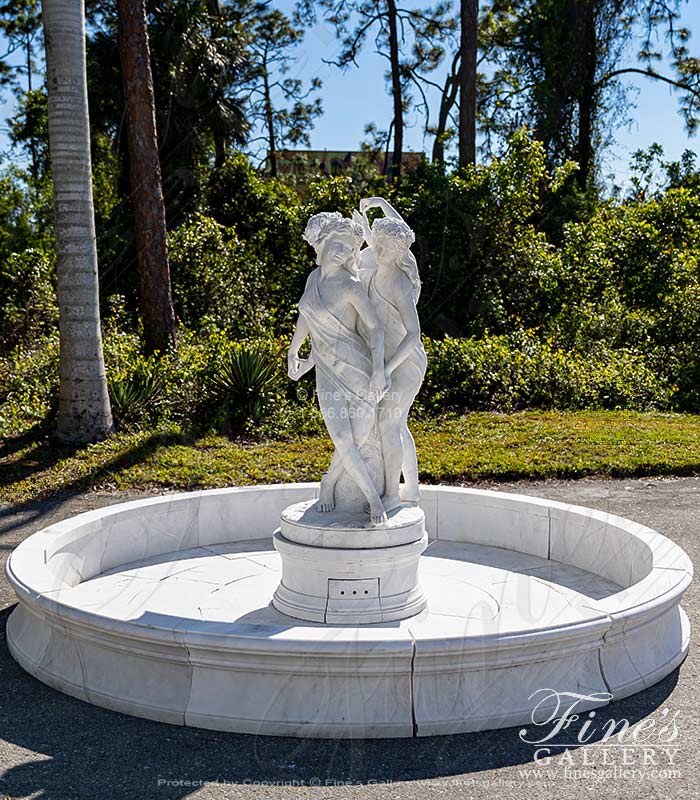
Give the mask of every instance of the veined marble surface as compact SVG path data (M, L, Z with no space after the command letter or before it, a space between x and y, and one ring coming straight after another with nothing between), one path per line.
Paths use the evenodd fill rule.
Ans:
M227 623L227 633L244 636L273 636L282 640L308 639L307 627L322 632L327 625L312 623L300 623L275 610L269 603L280 578L280 559L267 538L174 552L118 567L74 587L61 590L53 596L67 606L84 609L111 618L148 626L162 624L164 617L172 617L175 630L205 632L210 624L218 634L224 631L220 623ZM510 551L476 545L433 541L425 551L420 564L421 577L431 606L419 616L390 627L409 643L413 638L449 638L537 629L602 618L596 609L593 601L615 594L622 588L609 580L584 570L533 556L514 564ZM331 637L361 640L364 629L335 627ZM376 629L369 638L376 639Z
M386 522L379 526L372 525L364 512L338 510L332 518L316 509L317 501L313 499L291 505L283 510L280 520L280 533L289 541L316 547L350 549L370 549L394 547L417 541L425 534L425 514L417 505L399 506L388 513Z
M401 621L355 625L301 623L275 610L269 602L280 580L280 559L269 538L284 508L314 496L318 486L299 484L195 492L122 504L77 516L35 533L12 553L5 569L19 601L7 624L7 642L14 657L28 671L46 683L83 700L124 712L177 724L270 735L365 737L432 735L529 723L534 692L547 688L590 695L579 711L643 690L669 674L686 656L691 631L679 602L694 572L688 556L668 538L633 521L595 510L515 494L453 487L421 487L421 504L430 541L421 562L421 583L428 598L428 610Z

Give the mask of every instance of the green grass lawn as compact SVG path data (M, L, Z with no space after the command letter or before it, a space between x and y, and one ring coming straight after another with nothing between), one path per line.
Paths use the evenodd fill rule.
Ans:
M700 473L700 415L623 412L548 412L530 411L513 414L477 413L416 423L412 426L417 443L421 480L429 483L542 478L546 477L686 475ZM47 436L27 434L0 442L0 500L17 504L53 495L95 489L120 490L171 489L186 490L258 483L317 480L329 463L332 447L326 437L244 444L213 435L195 439L174 429L118 434L103 442L81 449L56 446Z

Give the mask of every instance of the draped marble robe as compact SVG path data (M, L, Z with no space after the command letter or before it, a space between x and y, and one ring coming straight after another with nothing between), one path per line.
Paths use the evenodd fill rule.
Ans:
M321 271L317 268L310 273L304 293L298 304L299 311L308 325L312 341L311 359L314 363L316 372L316 389L323 413L332 397L325 393L339 393L338 397L343 397L349 405L349 415L353 431L362 435L353 437L356 445L361 448L372 429L376 412L376 405L370 401L369 390L372 368L371 358L367 343L357 331L350 328L327 308L321 297L318 284ZM363 418L371 418L372 424L358 425Z
M397 423L401 432L402 462L402 472L407 483L392 487L385 475L385 493L412 502L417 502L418 469L415 445L407 424L408 412L422 384L427 367L427 356L419 338L409 354L392 373L389 391L377 408L379 426ZM399 348L407 332L402 315L394 299L384 293L377 280L378 266L371 246L361 251L359 277L384 331L385 363L389 363ZM416 492L403 493L411 483L415 486ZM413 288L413 303L417 302L418 292Z

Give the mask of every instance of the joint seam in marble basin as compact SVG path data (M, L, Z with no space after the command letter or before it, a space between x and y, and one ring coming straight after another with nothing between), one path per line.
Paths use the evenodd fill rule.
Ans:
M28 538L11 554L5 569L20 601L8 624L8 642L13 653L28 671L75 696L81 675L72 673L67 650L87 648L126 659L163 663L178 674L177 686L206 679L215 683L227 672L235 672L243 682L263 673L273 682L295 673L301 683L313 675L343 682L382 679L399 682L406 689L386 688L386 698L394 697L399 714L419 714L418 735L466 730L489 719L495 728L504 720L520 725L524 708L503 709L495 715L475 706L459 718L426 710L431 690L421 687L429 675L443 675L448 695L461 680L473 681L474 696L483 691L481 673L487 672L494 687L513 668L522 680L529 666L550 664L552 674L572 674L586 662L586 668L616 699L644 688L676 667L687 653L689 630L679 602L693 575L692 564L681 548L652 529L607 513L536 498L497 492L441 486L421 486L421 501L431 542L445 542L444 546L500 548L507 561L511 552L516 575L529 556L552 565L567 564L617 584L621 590L586 603L590 616L581 622L471 635L417 635L421 621L405 620L405 629L373 624L364 633L333 625L328 640L319 644L303 624L282 636L189 622L121 620L63 603L64 591L124 565L194 548L213 549L272 536L284 508L317 494L317 484L284 484L272 486L232 488L161 497L107 507L52 525ZM329 720L305 721L304 735L415 735L414 725L393 720L391 706L386 706L387 719L348 720L346 726ZM108 707L171 722L172 711L158 713L158 703L111 693L83 680L85 695L112 697ZM204 699L202 708L186 707L175 720L227 730L250 730L256 711L244 708L250 722L221 721ZM296 736L294 723L280 717L258 720L258 731ZM66 649L49 657L52 637Z

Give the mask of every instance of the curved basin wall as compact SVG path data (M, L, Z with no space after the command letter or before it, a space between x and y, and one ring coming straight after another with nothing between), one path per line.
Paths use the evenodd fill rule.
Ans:
M108 506L52 525L27 540L12 554L15 562L21 561L24 549L43 549L42 561L53 580L53 588L70 587L120 565L174 551L196 547L272 536L284 507L317 494L318 483L242 487L178 494ZM499 492L451 487L424 486L421 490L429 538L495 546L558 561L593 572L628 588L651 576L654 569L692 569L687 555L667 538L642 525L604 512L547 500Z
M532 687L540 688L543 675L557 687L605 691L616 700L650 686L676 668L688 652L689 624L679 602L692 577L692 564L682 549L656 532L628 520L594 510L507 493L449 487L422 487L422 504L431 538L493 546L564 562L602 575L623 588L600 599L580 597L587 611L579 622L494 632L483 636L462 633L423 638L391 629L354 630L345 639L333 631L314 636L305 631L288 639L211 626L141 624L138 619L120 619L61 601L62 590L124 564L178 550L262 538L269 540L284 508L316 494L317 484L290 484L178 494L106 507L53 525L26 539L9 557L5 571L21 602L8 620L7 643L21 665L48 684L81 699L138 716L217 729L294 735L403 736L458 732L526 723L532 709L526 704ZM372 703L356 702L344 711L332 702L351 685ZM327 717L310 723L309 708L327 696L322 706ZM366 706L382 718L370 722L363 716ZM400 706L404 715L399 724L393 717ZM270 697L280 699L273 712Z

